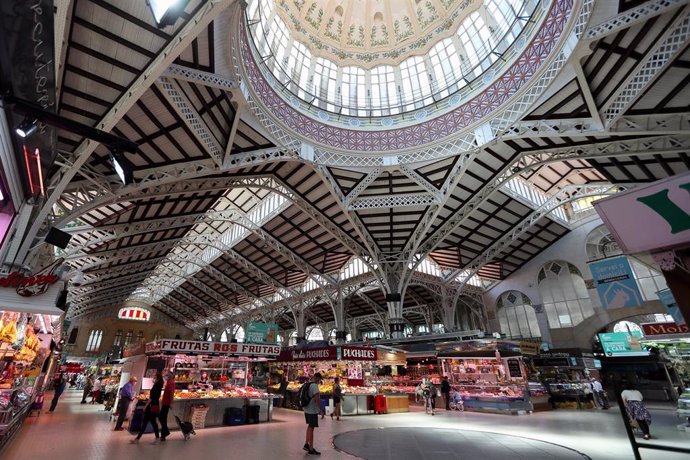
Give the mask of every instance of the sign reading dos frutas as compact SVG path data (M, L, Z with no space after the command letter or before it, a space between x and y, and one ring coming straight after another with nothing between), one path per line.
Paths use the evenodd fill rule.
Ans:
M187 353L210 354L241 355L250 356L276 356L281 352L281 347L277 345L268 345L237 343L197 341L174 339L164 339L146 344L146 353L153 353L160 352L167 353L173 352L182 354Z

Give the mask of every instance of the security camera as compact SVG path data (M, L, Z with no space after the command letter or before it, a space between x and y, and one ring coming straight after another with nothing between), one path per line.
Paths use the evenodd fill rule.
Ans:
M84 276L82 272L81 271L77 271L73 276L71 279L72 284L77 287L83 285L85 282Z

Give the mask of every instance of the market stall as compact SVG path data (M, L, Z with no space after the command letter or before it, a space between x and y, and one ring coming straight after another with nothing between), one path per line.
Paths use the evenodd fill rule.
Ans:
M438 358L444 375L448 377L452 390L462 398L465 410L517 415L533 412L527 380L527 372L519 348L510 343L489 341L471 341L440 345Z
M268 422L272 419L273 396L250 385L253 366L257 363L275 358L280 351L280 346L272 345L192 341L175 339L163 339L146 345L146 363L141 374L142 388L139 398L146 399L156 373L164 369L174 371L176 383L175 400L169 416L169 426L176 426L174 415L179 416L183 420L190 420L198 428L235 424Z
M534 357L531 362L531 367L536 370L535 378L530 380L530 389L545 388L548 395L549 405L555 408L576 408L580 409L593 408L594 404L589 377L589 372L582 357L575 356L580 353L553 351L549 353L542 353ZM539 409L543 409L543 396L540 398L535 396L540 404Z
M283 350L276 361L271 364L272 383L268 390L275 393L280 390L280 380L286 378L288 382L284 394L284 407L298 409L297 393L301 385L312 377L317 372L321 373L324 379L319 388L323 403L332 410L333 406L333 387L335 378L339 377L343 394L341 404L341 415L363 415L378 412L408 412L407 396L388 385L390 374L397 373L397 367L404 365L404 355L397 353L372 347L359 347L343 345L313 347L310 343L299 347L295 347Z

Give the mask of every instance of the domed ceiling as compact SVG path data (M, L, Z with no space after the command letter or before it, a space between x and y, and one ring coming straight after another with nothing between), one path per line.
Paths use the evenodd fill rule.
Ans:
M481 1L477 0L275 0L277 14L281 17L291 30L293 37L308 46L313 55L330 58L337 56L342 64L350 60L365 68L367 62L372 65L384 62L396 63L413 53L419 53L455 32L462 20L481 6Z

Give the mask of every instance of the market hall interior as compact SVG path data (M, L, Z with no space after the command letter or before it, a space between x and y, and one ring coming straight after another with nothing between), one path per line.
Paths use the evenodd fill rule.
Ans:
M207 456L405 458L679 458L690 456L690 22L690 0L31 0L2 0L0 12L0 458L102 458Z

